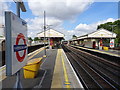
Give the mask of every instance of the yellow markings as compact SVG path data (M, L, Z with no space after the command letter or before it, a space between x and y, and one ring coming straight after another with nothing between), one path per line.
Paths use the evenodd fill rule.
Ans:
M43 47L41 50L40 48L40 50L29 57L28 56L28 60L32 58L44 49Z
M86 48L82 47L74 46L75 47L76 47L89 50L102 53L115 56L120 56L120 55L115 54L107 52L96 50ZM72 46L74 45L70 45Z
M89 50L98 52L110 55L119 56L120 56L120 55L115 54L107 52L97 50L87 49ZM86 49L85 47L84 49Z
M62 64L60 56L59 50L58 48L57 53L55 64L53 77L52 82L51 89L52 90L52 88L57 88L55 89L59 88L63 88L62 82L63 78L62 80L63 75L61 75L63 70L62 69Z
M6 67L4 67L0 69L0 72L6 69Z
M7 68L4 66L0 68L0 75L1 73L0 77L0 81L1 81L6 78L5 72L4 74L3 71Z
M47 57L45 54L43 57Z
M72 83L68 82L65 82L66 85L70 85Z
M67 72L66 68L63 57L61 51L63 49L60 49L60 55L62 59L62 63L64 72L65 82L64 84L66 85L66 88L70 89L70 85L71 83L69 81Z

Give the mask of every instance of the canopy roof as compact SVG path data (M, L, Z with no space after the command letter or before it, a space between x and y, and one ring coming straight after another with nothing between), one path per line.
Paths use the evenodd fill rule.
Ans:
M45 37L49 37L58 38L64 38L64 34L61 33L55 30L51 29L50 29L46 31L45 32ZM42 33L38 33L37 36L38 37L44 37L44 32L40 32Z
M80 39L91 38L116 38L117 34L116 34L105 29L100 29L98 30L93 32L79 37L76 39Z

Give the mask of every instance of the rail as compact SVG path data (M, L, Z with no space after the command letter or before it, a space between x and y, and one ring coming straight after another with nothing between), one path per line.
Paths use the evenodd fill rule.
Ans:
M87 88L107 88L120 89L120 75L119 71L120 73L120 67L118 63L118 65L105 59L103 59L94 55L92 55L89 53L87 53L81 50L76 49L76 48L65 46L63 46L63 48L65 51L69 59L76 71L82 82L84 87Z

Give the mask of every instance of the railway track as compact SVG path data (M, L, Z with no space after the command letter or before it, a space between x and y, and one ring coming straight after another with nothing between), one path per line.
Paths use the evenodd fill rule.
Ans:
M28 54L38 49L43 47L45 45L43 44L39 44L41 45L28 46L28 52L27 50ZM5 49L4 51L0 51L0 55L2 56L0 63L0 67L4 66L5 64ZM46 47L48 44L45 44Z
M120 65L117 64L104 59L83 51L76 49L72 47L64 46L62 46L68 57L68 58L73 66L79 77L83 85L86 89L91 88L100 88L104 89L102 88L115 89L120 89Z

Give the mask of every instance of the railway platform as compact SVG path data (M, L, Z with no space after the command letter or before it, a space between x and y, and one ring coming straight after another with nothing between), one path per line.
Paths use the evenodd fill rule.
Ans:
M120 57L120 51L118 50L109 49L108 51L103 50L93 49L83 47L71 45L71 46L76 47L82 49L91 51L100 53L112 56L119 57Z
M36 78L32 79L25 79L23 75L23 70L22 68L20 72L21 74L21 80L23 88L32 88L30 89L37 88L52 88L50 89L55 88L83 88L83 87L76 74L72 66L67 58L65 53L64 53L63 49L46 49L46 56L48 57L44 57L44 48L41 48L29 54L28 57L29 59L27 60L31 59L38 58L42 57L42 63L38 72L38 76L37 74ZM15 83L16 77L15 75L10 77L6 77L4 73L2 76L2 81L1 79L2 85L3 90L7 88L13 88ZM3 71L5 72L5 65Z
M120 50L116 50L110 49L108 51L102 50L98 50L109 54L120 57Z

